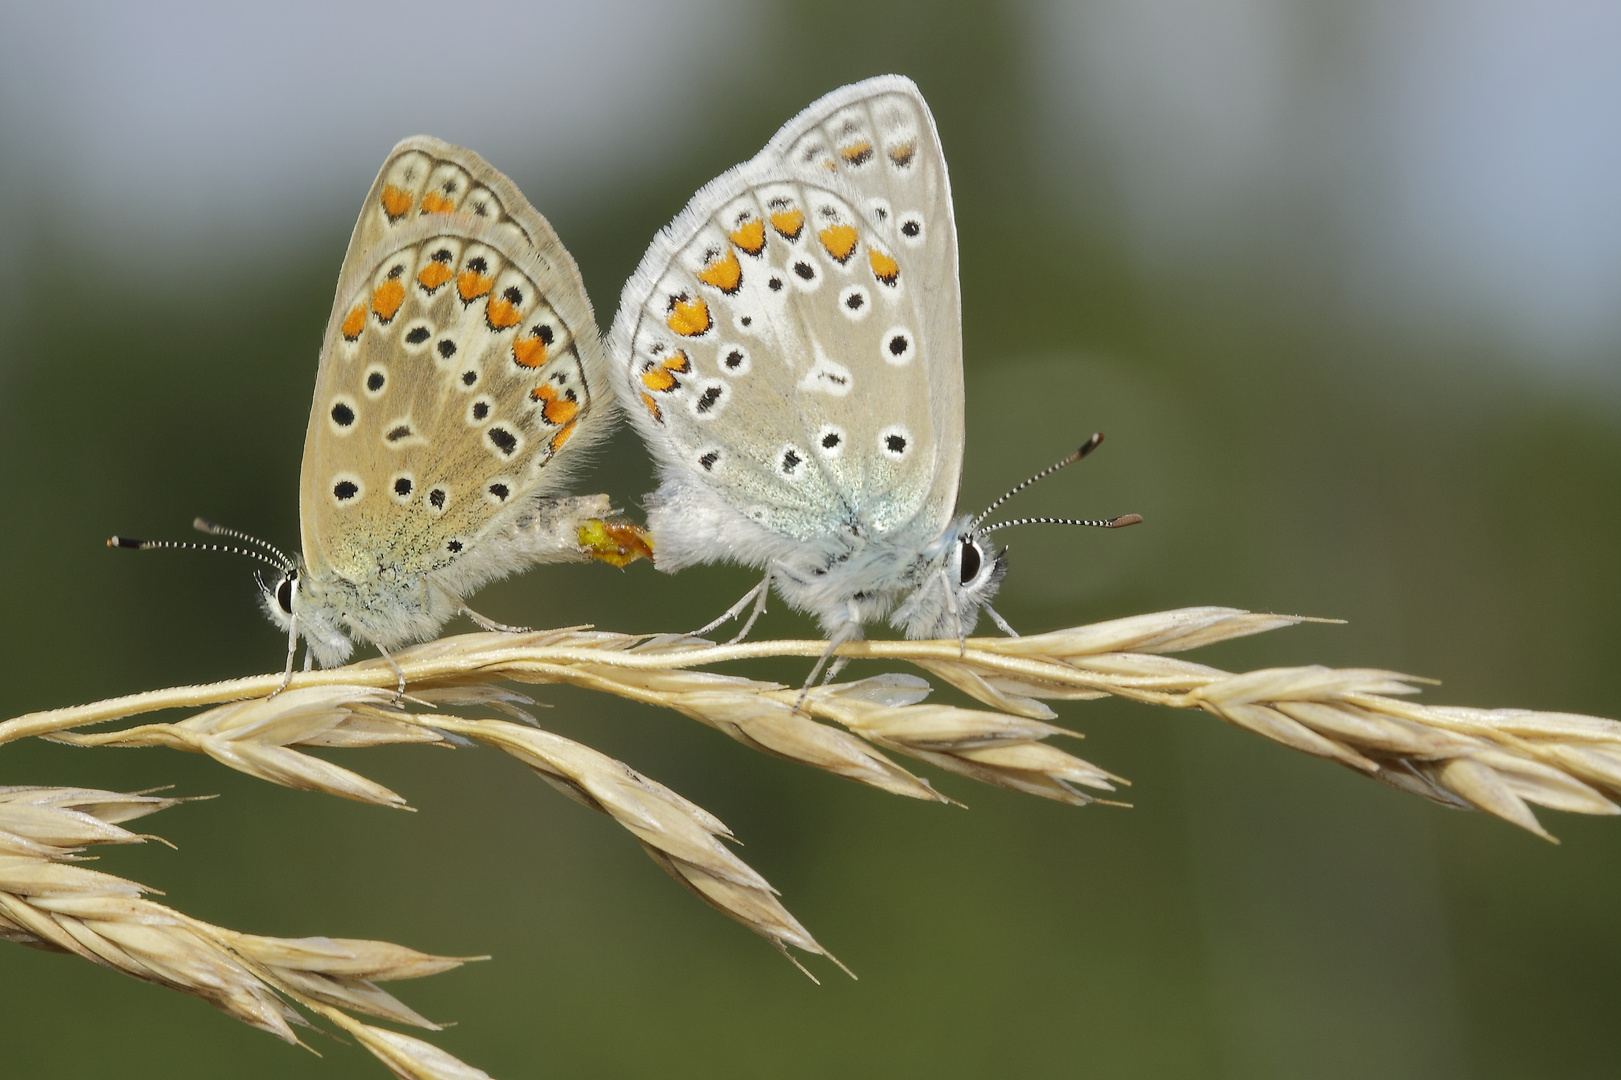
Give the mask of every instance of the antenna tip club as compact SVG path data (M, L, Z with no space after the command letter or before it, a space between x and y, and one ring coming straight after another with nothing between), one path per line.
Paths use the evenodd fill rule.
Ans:
M1116 528L1139 524L1144 520L1141 515L1133 513L1121 516L1111 519L1106 523L1108 528Z
M146 542L138 539L115 535L106 540L108 548L118 548L139 549L145 546Z
M211 534L216 532L220 529L215 523L205 518L199 516L194 518L192 525L195 530L198 531Z

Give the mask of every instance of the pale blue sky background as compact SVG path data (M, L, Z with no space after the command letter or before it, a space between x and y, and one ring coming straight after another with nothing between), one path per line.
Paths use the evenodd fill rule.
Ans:
M1358 0L1328 6L1296 0L1029 0L1023 5L1032 113L1045 123L1034 157L1061 182L1078 144L1104 155L1086 166L1110 178L1125 210L1120 227L1150 273L1245 258L1260 243L1331 264L1350 302L1372 318L1444 335L1458 323L1515 343L1523 360L1612 386L1621 331L1621 5L1595 0ZM482 3L475 15L412 0L389 3L184 4L6 3L0 45L0 176L9 190L0 227L13 237L43 221L104 245L116 260L168 250L198 260L268 257L344 223L388 144L419 129L470 145L539 188L549 216L591 212L622 189L615 179L705 123L705 106L771 78L772 9L731 0L604 0L587 4ZM1279 235L1279 208L1307 206L1333 222L1333 238ZM422 25L443 26L444 54L423 51ZM480 39L501 43L485 63L477 58Z

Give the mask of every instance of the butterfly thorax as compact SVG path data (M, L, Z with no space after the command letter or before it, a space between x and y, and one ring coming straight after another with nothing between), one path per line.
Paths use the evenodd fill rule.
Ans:
M777 564L775 578L781 593L794 608L817 616L828 636L859 636L859 625L887 616L892 626L914 639L963 638L973 632L981 610L993 598L1006 572L1006 552L994 552L984 539L974 533L971 517L958 517L931 542L924 545L906 539L850 537L850 545L836 557L817 563L807 563L802 545L797 559L789 558ZM810 573L799 572L808 564Z
M317 581L301 561L286 570L277 581L269 582L261 581L261 606L268 618L283 631L294 630L307 642L309 653L326 668L343 663L353 651L353 643L341 619L341 607L326 601L324 584L316 584L313 597L306 594L306 587Z
M448 596L435 593L425 575L400 573L394 566L384 566L366 580L352 581L333 573L311 578L304 589L305 605L299 612L300 618L319 625L342 626L353 636L388 648L432 636L439 626L454 614L459 605Z
M910 521L897 528L882 531L855 514L807 540L786 536L736 511L713 489L666 472L658 491L647 498L647 521L657 543L656 566L668 572L709 562L730 561L772 572L782 594L793 609L816 616L830 634L852 621L866 622L886 616L945 558L943 541L932 541L929 533L940 534L926 519Z
M833 555L814 552L801 545L793 554L775 564L775 578L782 596L796 609L816 616L828 635L843 633L846 623L864 624L887 616L934 570L930 560L917 555L913 546L877 539L852 538Z

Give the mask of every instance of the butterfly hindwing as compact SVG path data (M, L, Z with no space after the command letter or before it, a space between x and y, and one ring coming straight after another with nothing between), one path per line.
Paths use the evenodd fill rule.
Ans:
M827 531L829 507L845 517L873 514L887 525L915 516L927 486L932 431L916 341L917 312L898 285L885 286L867 270L859 217L829 189L781 181L748 189L725 204L676 256L647 303L633 345L631 374L642 411L690 470L697 470L735 500L735 507L775 532L805 540ZM763 221L770 235L754 257L729 242L728 234L753 227ZM841 261L830 254L826 236L836 232ZM897 348L886 356L886 341L894 339Z
M876 233L866 252L874 276L887 282L892 260L920 316L918 353L926 379L934 441L934 471L929 503L934 519L943 524L953 508L960 478L964 430L960 294L956 229L948 174L934 119L915 84L900 76L880 76L831 92L784 126L764 152L777 154L782 167L809 181L832 174L865 215Z
M707 185L654 244L626 291L613 337L618 392L665 468L709 488L730 507L778 536L805 542L845 528L879 536L905 529L936 535L952 510L961 455L962 391L954 232L944 166L927 108L910 82L889 76L846 88L813 105L781 131L759 156Z
M420 137L397 146L374 185L350 244L322 354L304 457L300 511L309 570L360 580L384 567L405 575L438 573L470 555L537 495L558 490L566 470L552 463L567 444L577 448L600 433L609 412L602 388L605 367L587 300L575 266L546 223L507 180L470 151Z

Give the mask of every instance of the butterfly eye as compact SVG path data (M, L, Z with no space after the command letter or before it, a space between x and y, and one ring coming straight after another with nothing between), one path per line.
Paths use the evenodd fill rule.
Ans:
M982 558L977 545L970 540L965 538L962 542L960 557L960 583L966 586L976 578L982 566Z
M288 615L293 615L292 601L296 588L295 577L290 574L283 577L277 587L275 595L278 606Z

